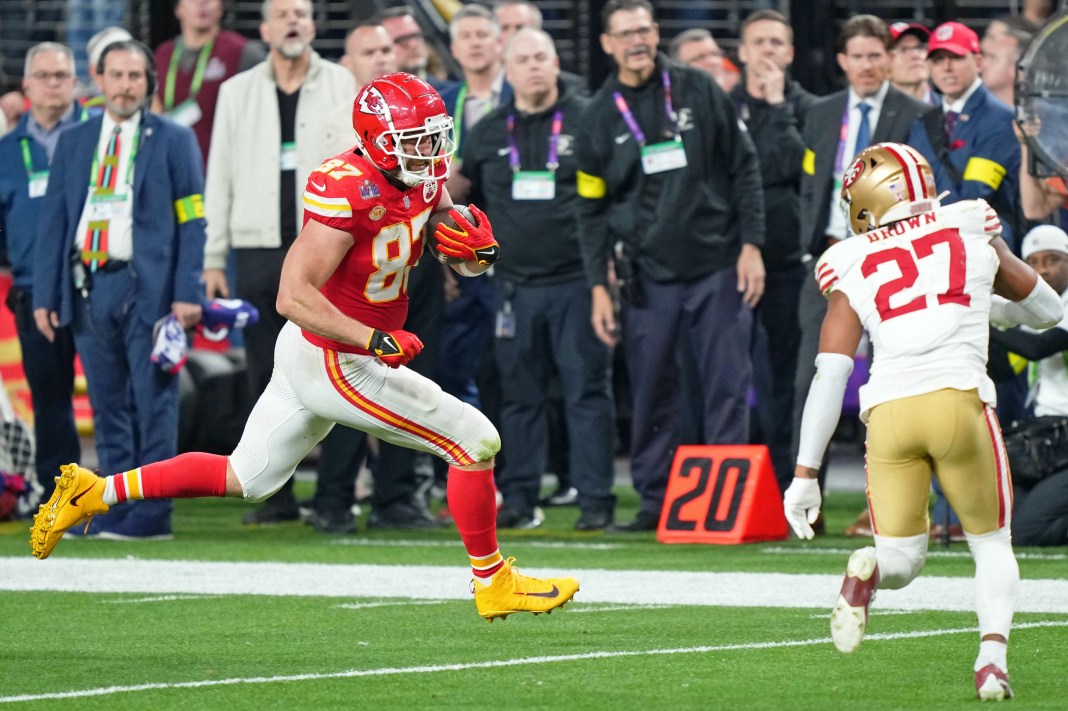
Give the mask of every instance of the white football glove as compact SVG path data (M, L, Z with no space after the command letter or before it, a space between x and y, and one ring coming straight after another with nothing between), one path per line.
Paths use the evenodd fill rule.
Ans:
M819 515L822 498L818 480L795 477L785 493L783 503L786 518L794 532L801 539L813 539L814 533L811 524L815 523Z

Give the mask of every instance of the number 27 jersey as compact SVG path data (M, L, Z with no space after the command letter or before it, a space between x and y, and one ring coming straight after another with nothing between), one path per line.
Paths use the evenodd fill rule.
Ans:
M327 161L309 176L303 197L304 223L314 220L352 235L354 243L333 274L321 288L321 293L344 314L378 330L393 331L403 327L408 311L408 282L410 270L417 264L424 248L424 227L442 197L443 183L437 181L402 190L390 183L372 163L352 150ZM305 331L305 338L316 345L333 350L367 354L365 350Z
M843 292L869 334L875 351L868 383L860 388L861 419L866 422L869 410L882 402L946 389L977 390L984 403L996 404L995 388L986 373L991 295L999 260L990 240L1001 234L997 214L982 200L961 202L912 217L844 241L827 250L816 265L816 277L825 295L833 291Z

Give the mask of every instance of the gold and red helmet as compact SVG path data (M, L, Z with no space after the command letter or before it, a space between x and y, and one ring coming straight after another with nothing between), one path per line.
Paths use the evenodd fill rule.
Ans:
M843 209L854 234L861 234L907 217L938 208L939 202L933 173L926 159L910 146L896 143L881 143L870 146L859 153L843 176L841 195Z
M411 186L447 178L454 146L452 135L453 123L438 92L422 79L402 71L375 78L361 89L354 100L352 118L358 149L380 169L393 174L406 185ZM426 164L418 170L410 169L413 162ZM428 147L420 148L426 138L430 139ZM402 144L415 142L415 146L407 149Z

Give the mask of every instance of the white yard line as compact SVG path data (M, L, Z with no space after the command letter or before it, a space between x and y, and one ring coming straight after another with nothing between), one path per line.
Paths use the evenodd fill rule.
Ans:
M454 540L388 539L375 539L352 537L335 538L329 542L334 545L355 546L373 548L384 547L425 548L451 548L463 551L463 543L458 539ZM541 549L596 550L601 551L620 549L622 544L573 541L543 541L525 538L501 536L500 540L507 543L511 547L525 547Z
M778 555L842 555L846 556L863 546L859 545L855 548L822 548L818 547L804 548L799 548L768 546L762 549L762 553ZM930 558L971 559L971 553L966 550L943 550L931 548L926 555ZM1063 554L1043 553L1016 552L1017 559L1026 560L1060 561L1068 559L1068 555ZM864 545L870 545L869 541Z
M246 684L263 684L365 677L423 674L478 669L526 666L597 659L755 650L826 645L831 643L830 637L816 639L642 650L600 651L577 654L520 658L479 662L353 670L315 674L280 675L265 677L237 677L225 679L116 686L58 692L0 697L0 703L6 703L105 696L113 694L172 689L202 688ZM923 638L957 634L975 634L977 628L959 628L895 633L881 633L866 635L865 642ZM1047 627L1068 627L1068 620L1014 624L1014 631L1025 629Z
M384 597L429 600L470 600L470 569L463 566L405 566L256 562L217 562L53 557L43 561L28 557L0 557L0 590L51 591L102 593L299 596L380 599ZM576 600L581 603L654 604L740 607L831 608L841 584L841 575L728 572L724 573L667 571L523 569L524 573L542 577L574 575L582 586ZM873 606L877 609L972 611L974 603L973 578L921 576L904 590L881 590ZM1029 579L1021 581L1017 612L1068 614L1068 580Z

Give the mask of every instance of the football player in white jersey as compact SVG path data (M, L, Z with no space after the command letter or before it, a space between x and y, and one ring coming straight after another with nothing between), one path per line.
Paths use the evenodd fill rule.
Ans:
M326 161L310 176L303 197L304 227L285 257L276 308L289 320L276 341L276 366L269 385L255 405L236 450L229 457L195 452L103 478L75 464L64 466L53 497L39 510L30 533L33 555L46 559L66 530L120 502L145 498L233 496L260 502L278 490L312 448L327 435L335 423L359 429L390 443L438 455L449 464L447 491L452 516L468 553L473 576L471 585L479 615L490 621L517 612L547 613L569 601L580 587L573 578L537 579L520 574L497 548L493 463L501 439L485 415L442 390L435 383L405 366L423 348L418 336L403 329L408 309L408 274L424 254L426 225L434 229L435 249L460 274L473 277L486 271L500 253L488 221L478 208L471 206L472 222L455 209L445 186L452 149L452 122L438 93L424 81L404 72L373 79L358 92L352 108L356 147Z
M841 412L842 398L862 331L867 330L875 348L870 380L860 391L861 418L867 425L867 496L876 545L853 552L831 620L832 637L839 650L852 653L863 640L871 601L877 588L898 589L912 581L924 565L928 540L928 500L932 474L937 477L951 505L958 512L976 565L976 604L982 642L974 667L977 696L985 700L1011 697L1005 655L1020 575L1010 541L1011 478L995 412L995 389L985 372L991 310L1000 319L1047 329L1062 320L1060 297L1026 264L1013 255L1000 237L999 219L987 204L979 199L940 207L931 169L923 157L906 145L883 143L862 150L844 176L841 198L855 236L828 249L817 262L816 277L830 304L821 331L817 370L804 410L795 478L783 497L787 518L798 537L809 538L822 501L816 473Z

